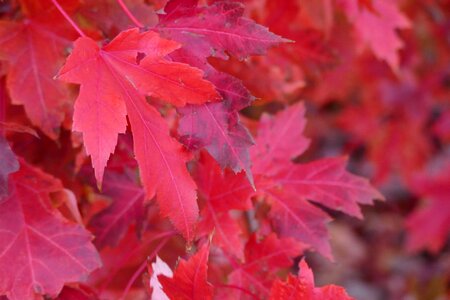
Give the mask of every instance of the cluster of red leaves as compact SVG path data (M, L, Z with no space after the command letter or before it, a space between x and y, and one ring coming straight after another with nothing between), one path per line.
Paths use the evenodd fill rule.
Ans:
M318 147L305 136L305 105L297 100L304 98L310 107L338 106L339 114L329 122L349 136L344 153L364 146L378 185L391 181L390 176L397 176L416 193L429 199L430 206L413 214L407 223L410 249L426 247L437 252L444 244L449 228L448 190L450 164L431 177L424 167L431 157L444 152L449 139L448 120L449 108L439 85L448 70L448 65L426 70L420 51L442 51L439 55L448 56L441 46L428 50L411 37L400 38L398 30L412 28L411 19L421 20L424 30L450 32L447 22L441 28L419 16L414 4L405 3L403 13L398 3L387 0L291 0L287 1L107 0L20 0L0 3L0 298L19 300L51 298L64 299L351 299L343 288L332 285L315 288L312 272L302 258L297 277L286 273L296 267L294 261L310 250L333 260L327 226L337 212L362 219L360 206L384 197L365 179L346 171L347 157L320 158ZM402 61L399 51L404 48L405 41L411 44ZM326 134L319 130L311 135L319 140ZM431 130L437 140L435 145L426 136ZM426 224L430 215L439 215L435 223ZM438 109L439 117L430 121L430 113ZM423 7L442 8L426 0Z

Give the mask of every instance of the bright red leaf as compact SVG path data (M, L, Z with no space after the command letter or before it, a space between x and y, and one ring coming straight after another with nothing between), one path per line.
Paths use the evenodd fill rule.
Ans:
M245 263L235 268L229 276L229 284L241 287L254 293L261 298L267 297L269 293L271 284L276 275L280 270L289 268L293 263L293 258L302 254L305 247L301 244L293 239L285 238L279 238L273 233L259 241L255 235L251 236L245 248ZM246 295L238 290L235 290L229 299L247 299Z
M186 261L182 259L180 260L172 278L161 275L157 277L163 288L163 292L171 299L188 300L203 300L212 299L213 293L213 286L207 282L207 267L209 252L209 244L204 244L198 251L198 252Z
M195 185L188 172L185 165L187 159L180 146L169 134L169 128L156 109L147 104L143 95L150 94L165 100L177 106L181 106L187 103L200 103L218 98L212 84L202 79L202 72L185 64L171 62L164 59L166 55L179 47L177 43L162 39L154 32L139 33L138 28L123 32L101 50L94 41L88 38L81 38L75 42L75 49L58 75L60 79L81 84L80 94L75 105L74 122L74 130L83 132L86 151L91 156L96 175L97 181L101 186L104 169L108 159L116 146L118 133L125 133L126 125L125 117L128 113L134 138L134 149L139 163L141 176L148 198L152 198L156 192L162 214L170 217L175 226L189 241L192 237L192 228L198 213L196 204ZM145 57L137 61L139 53L144 53Z
M213 231L212 244L219 246L225 251L230 253L242 260L244 253L244 244L242 238L243 231L237 220L231 216L230 210L248 210L252 208L250 197L254 192L243 173L234 174L228 170L222 171L212 158L206 155L203 155L195 177L199 190L200 197L204 199L205 203L200 215L200 220L197 229L197 236L207 236Z
M343 287L333 285L329 285L322 287L315 287L314 278L312 271L303 258L299 264L300 271L297 278L292 275L290 273L285 283L280 280L276 280L272 287L269 300L292 300L296 299L315 300L350 300L354 299L348 295Z
M140 101L127 102L127 107L133 133L135 154L139 164L141 178L143 182L146 192L148 198L152 198L155 194L160 208L161 214L170 218L176 229L178 229L189 242L193 237L193 228L198 216L198 211L196 190L196 186L186 167L188 156L181 145L169 135L169 128L160 114L155 108L146 104L143 99L137 99Z
M104 167L117 142L117 134L125 132L127 108L136 106L138 102L144 101L143 95L148 94L161 98L177 106L181 106L187 103L200 103L216 99L217 95L212 85L202 79L202 73L198 70L183 64L170 62L164 59L165 56L179 47L177 43L162 39L154 32L139 33L139 29L133 29L123 32L101 50L91 38L81 38L76 41L74 50L59 73L58 78L67 81L81 84L80 94L75 105L73 130L82 132L87 152L91 156L96 173L97 181L101 184ZM145 58L137 62L138 53L145 53ZM131 122L136 120L132 118Z

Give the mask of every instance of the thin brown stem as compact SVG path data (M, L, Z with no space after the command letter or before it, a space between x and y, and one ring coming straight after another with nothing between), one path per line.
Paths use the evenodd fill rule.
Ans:
M140 28L144 28L145 26L138 20L137 19L131 12L127 7L123 1L124 0L117 0L117 1L121 8L127 16L136 26Z
M65 11L58 2L57 0L51 0L52 2L58 10L77 32L81 37L86 37L86 35L84 33L78 26Z

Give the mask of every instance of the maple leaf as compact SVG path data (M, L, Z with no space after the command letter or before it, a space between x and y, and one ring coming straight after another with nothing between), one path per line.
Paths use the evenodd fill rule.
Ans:
M19 163L16 157L10 147L8 143L4 137L0 135L0 158L1 156L0 165L0 197L6 196L8 193L8 175L18 170L19 170Z
M100 249L108 245L112 247L116 246L121 239L125 234L129 226L132 223L140 224L145 216L145 210L144 205L145 193L143 189L134 183L130 176L117 174L113 172L106 173L102 192L113 199L113 203L108 207L98 213L90 220L89 227L95 235L94 243Z
M28 117L34 125L39 127L46 135L53 139L58 138L59 128L67 112L71 111L72 100L65 83L52 80L63 63L65 50L70 44L73 33L64 27L53 24L48 24L31 19L27 19L21 23L9 21L0 20L0 60L8 61L7 85L12 104L23 105Z
M407 29L411 27L411 23L407 17L399 10L395 2L387 0L375 0L371 2L365 1L339 0L339 4L343 9L349 19L354 25L357 34L362 43L367 45L378 59L385 60L394 71L398 72L399 61L398 51L405 46L395 30L400 29ZM362 3L369 3L370 6L364 5L359 5Z
M275 175L277 184L281 185L285 191L288 191L335 210L341 211L349 215L362 219L363 217L358 204L364 204L368 205L373 204L373 199L378 199L383 200L384 198L376 189L371 186L368 180L362 177L354 175L346 171L347 158L343 157L327 158L318 160L305 164L298 164L294 165L288 170L281 171Z
M222 168L229 167L236 173L242 170L246 172L247 177L252 185L254 185L254 181L250 165L249 149L253 144L253 140L249 132L239 121L239 111L250 104L253 98L240 81L224 73L220 73L209 68L206 74L208 80L215 84L216 88L223 98L221 102L198 105L189 105L179 110L181 117L178 131L184 144L191 148L196 148L203 147L218 161Z
M244 244L240 236L243 232L237 221L230 214L230 210L248 210L253 207L249 197L255 192L245 178L243 173L234 174L228 170L222 171L215 161L211 157L206 155L202 155L199 165L195 173L195 178L198 185L199 195L205 200L205 204L200 214L200 220L197 226L197 236L207 236L213 232L212 244L219 246L225 251L230 253L243 260Z
M348 295L343 287L333 285L329 285L322 287L315 287L313 274L311 270L303 258L299 263L299 273L297 278L292 275L290 273L285 283L280 280L276 280L272 286L269 299L274 300L306 299L311 300L352 300L353 298Z
M282 111L274 118L268 115L263 115L259 124L258 133L256 140L256 146L251 149L251 154L253 165L253 172L260 174L274 174L281 168L287 166L291 166L291 160L303 153L309 147L309 140L302 134L306 124L304 103L300 102Z
M408 232L407 241L407 246L410 251L415 251L424 248L433 253L437 253L444 245L447 240L450 229L450 207L449 203L450 189L450 165L449 160L444 158L441 162L438 158L435 167L431 166L426 170L411 180L410 185L412 190L419 195L424 198L424 203L406 219L406 227Z
M348 173L345 169L346 158L331 158L323 159L304 164L295 164L290 160L302 153L307 148L309 141L301 135L305 125L303 104L296 104L281 112L274 117L264 117L260 123L260 130L256 141L261 143L251 152L254 163L253 170L258 177L257 184L260 194L266 197L271 206L270 217L275 228L282 236L293 237L312 246L322 254L331 259L332 255L327 236L326 223L331 220L326 213L306 200L315 202L334 210L338 210L355 217L363 218L358 204L372 204L372 199L384 199L382 195L370 185L367 179Z
M246 288L261 296L268 296L271 284L277 273L282 269L289 268L293 263L293 258L302 254L305 246L291 238L279 238L273 233L272 233L259 242L255 235L251 236L245 248L245 263L234 269L228 278L230 284ZM240 299L242 292L233 294L234 299Z
M160 20L157 26L157 30L163 35L182 43L184 48L186 48L197 56L204 57L212 56L226 59L228 56L226 52L238 58L242 59L250 55L263 55L269 47L288 41L272 33L266 28L249 19L242 17L244 10L243 4L236 2L218 1L209 6L203 7L198 7L196 1L173 0L168 2L164 10L165 14L159 14Z
M81 84L80 94L75 105L73 130L82 132L87 152L91 156L97 181L101 185L105 166L117 143L117 134L125 132L127 114L130 121L134 139L134 150L139 164L141 177L148 198L152 198L155 192L163 215L168 215L176 227L189 241L192 237L192 228L198 213L196 201L195 185L186 168L187 155L183 151L182 146L170 136L168 126L155 108L147 104L143 95L150 94L177 106L182 106L188 103L202 103L219 97L212 84L202 79L202 72L185 64L167 61L164 57L180 46L175 42L162 39L154 32L141 32L136 28L122 32L107 45L100 49L94 41L88 38L81 38L76 41L74 50L59 74L60 79ZM144 53L145 57L137 61L138 53Z
M303 196L270 189L264 191L271 208L269 215L275 230L281 237L292 237L311 246L327 258L332 259L331 248L329 244L328 233L326 224L332 220L327 214L317 207L308 202Z
M165 56L179 47L177 43L159 38L157 33L151 32L139 33L139 29L135 28L120 33L116 38L107 45L100 49L92 39L84 37L77 39L73 52L68 58L65 65L60 71L58 77L65 81L81 84L80 93L75 105L73 130L83 132L87 152L92 158L97 180L101 184L103 171L110 154L114 151L118 133L124 133L126 128L126 103L143 102L143 97L135 90L161 98L175 105L180 106L190 103L201 103L218 97L212 85L202 79L201 71L184 64L170 62L164 59ZM138 53L144 53L145 57L137 63Z
M137 101L127 107L133 133L135 154L139 164L140 172L141 176L146 192L148 198L152 198L155 193L160 208L161 216L168 216L174 225L183 235L190 242L193 237L193 227L198 216L197 195L195 190L196 186L186 167L188 156L184 151L183 146L169 135L169 129L164 120L156 109L148 105L143 101Z
M172 278L159 274L158 279L163 288L163 292L171 299L188 300L212 299L213 293L213 288L207 281L207 267L209 252L209 244L204 244L198 251L198 252L186 261L182 259L180 260Z
M11 300L31 300L36 299L37 295L46 295L55 296L60 292L65 282L71 282L80 280L101 265L98 254L91 242L91 235L82 227L63 218L61 214L52 207L50 193L60 191L63 187L58 180L26 164L21 162L20 170L10 176L10 195L3 198L0 204L0 271L0 294L5 295Z
M284 236L292 236L311 245L325 256L331 259L331 253L328 241L325 224L332 220L318 208L312 205L308 205L306 199L323 205L334 210L338 210L355 217L363 218L358 204L371 204L373 199L385 199L382 195L371 186L367 180L349 173L345 169L346 159L338 158L328 158L305 164L293 165L289 168L274 175L272 186L262 187L263 191L269 196L268 200L273 205L270 215L278 232Z

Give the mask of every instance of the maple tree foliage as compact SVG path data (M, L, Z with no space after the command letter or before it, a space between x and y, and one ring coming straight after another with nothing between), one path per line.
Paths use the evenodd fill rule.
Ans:
M449 93L450 72L449 35L450 5L449 1L331 0L17 0L0 2L0 300L69 299L244 299L373 299L400 298L442 299L450 295L445 285L450 275L440 275L450 232ZM420 261L412 267L398 258L403 256ZM422 289L418 274L431 286ZM329 274L342 267L339 276Z

